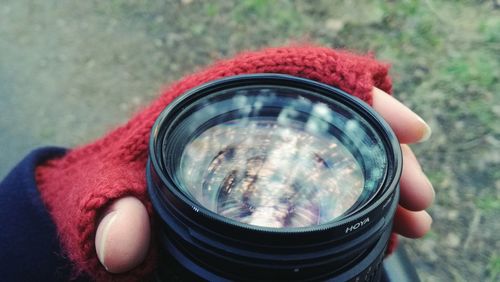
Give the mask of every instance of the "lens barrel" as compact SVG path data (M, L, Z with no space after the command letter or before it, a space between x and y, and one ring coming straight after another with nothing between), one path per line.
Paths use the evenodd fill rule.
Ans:
M311 80L280 74L255 74L229 77L208 83L186 92L168 105L155 122L150 139L148 164L146 170L149 196L160 220L160 245L165 256L159 264L158 274L161 281L172 281L172 273L182 280L191 281L196 278L212 281L375 281L380 278L381 266L391 231L393 218L398 202L402 160L399 142L386 122L362 101L336 88ZM238 160L252 160L244 163L238 167ZM250 167L257 163L258 170Z

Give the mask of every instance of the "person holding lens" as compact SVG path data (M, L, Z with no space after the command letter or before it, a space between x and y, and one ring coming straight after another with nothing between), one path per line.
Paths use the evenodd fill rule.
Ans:
M431 227L432 219L425 210L431 205L435 195L433 188L408 144L423 142L431 136L431 129L419 116L390 95L392 88L387 65L367 56L316 46L291 46L243 53L232 59L219 62L198 73L186 77L166 89L160 97L125 124L92 143L69 150L51 147L35 150L16 166L0 185L0 224L3 230L0 234L0 275L10 281L30 280L51 281L72 279L105 281L122 280L143 280L154 271L157 260L156 223L153 219L154 212L146 191L146 177L145 173L150 130L159 113L178 96L193 88L213 80L235 75L258 73L278 73L309 79L336 87L365 101L389 124L401 145L403 161L400 183L400 195L393 225L393 232L409 238L419 238L426 234ZM392 252L396 244L394 235L387 251Z

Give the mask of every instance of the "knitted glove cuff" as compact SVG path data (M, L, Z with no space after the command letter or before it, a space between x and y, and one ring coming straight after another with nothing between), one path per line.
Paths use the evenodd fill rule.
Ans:
M354 95L371 104L372 88L377 87L388 93L391 93L391 81L388 75L388 65L378 62L370 56L364 56L317 46L293 46L267 49L256 52L243 52L232 59L220 61L202 71L185 77L166 89L159 98L137 114L124 125L115 129L103 137L89 144L75 148L60 158L51 160L38 167L36 173L41 196L56 224L61 243L69 259L74 263L76 273L85 272L99 281L116 281L137 280L152 271L155 258L154 243L145 262L134 270L122 275L109 274L100 264L97 258L94 242L99 214L115 199L131 195L140 199L146 206L151 216L153 212L146 193L145 171L150 130L157 116L173 99L190 89L212 80L234 75L257 73L281 73L310 79L334 86Z

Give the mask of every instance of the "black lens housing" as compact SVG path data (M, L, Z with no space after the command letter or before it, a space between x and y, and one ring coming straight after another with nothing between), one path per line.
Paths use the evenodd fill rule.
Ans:
M402 160L399 142L390 128L378 114L362 101L336 88L311 80L280 74L255 74L230 77L208 83L187 92L168 105L155 122L150 139L147 172L148 191L153 205L160 219L160 242L163 249L186 273L186 277L197 277L211 281L278 281L317 281L321 280L348 281L374 281L378 279L380 267L391 231L392 223L399 196L399 181L402 165ZM308 90L324 103L340 103L357 113L377 132L387 154L387 166L381 183L372 197L344 216L324 224L307 227L278 229L249 225L225 218L205 208L180 190L165 160L179 157L174 154L165 156L164 152L172 131L179 122L180 113L187 107L208 96L223 93L232 89L256 85L264 87L283 87ZM166 282L169 277L162 277Z

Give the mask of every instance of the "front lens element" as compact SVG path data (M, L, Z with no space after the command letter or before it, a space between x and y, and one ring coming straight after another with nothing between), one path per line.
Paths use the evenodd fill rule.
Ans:
M387 161L386 155L378 137L357 113L338 103L326 103L322 99L305 90L276 86L258 85L215 92L182 111L181 120L171 136L184 136L175 147L182 152L179 163L173 171L179 189L203 207L219 215L245 224L275 228L315 226L330 222L356 209L372 197L383 180Z
M188 144L184 152L181 164L182 178L186 188L203 206L221 215L247 224L279 228L286 227L300 227L320 224L330 221L346 212L357 201L363 190L364 180L361 169L354 158L336 138L320 137L292 127L283 126L273 121L263 121L254 120L246 122L244 126L237 122L217 125L209 129Z

